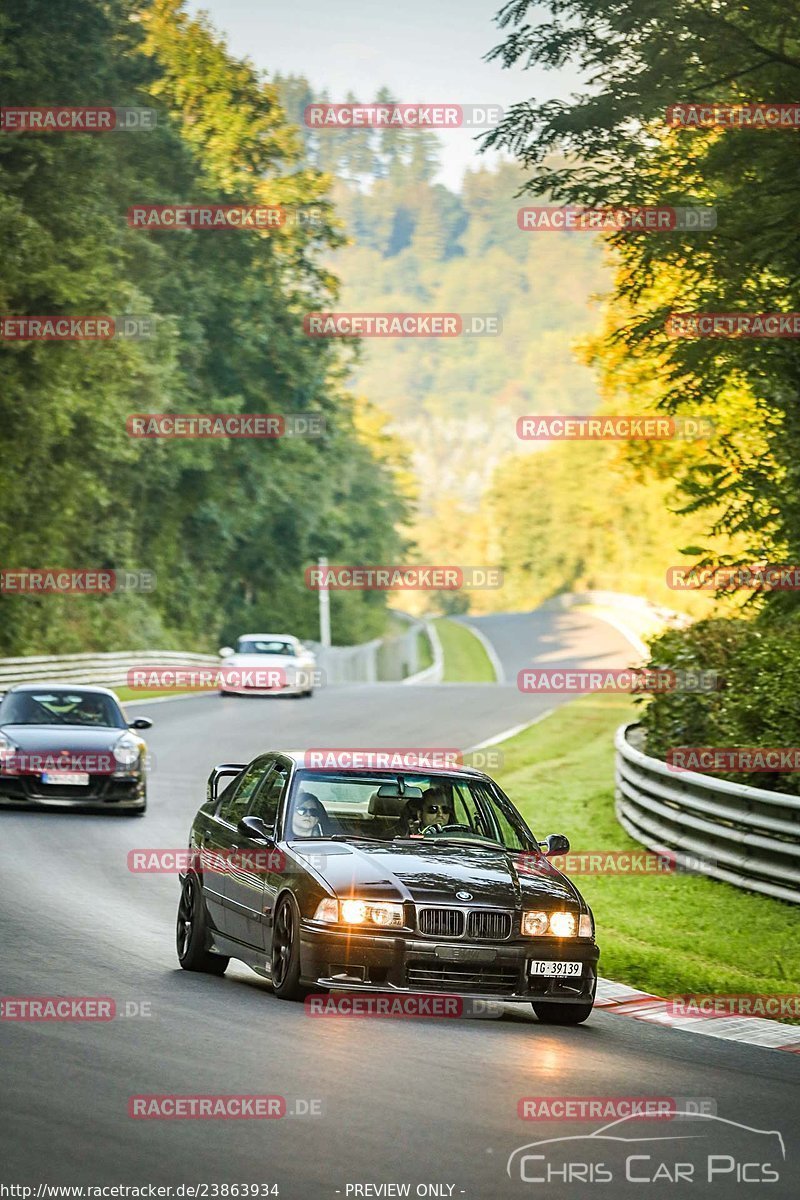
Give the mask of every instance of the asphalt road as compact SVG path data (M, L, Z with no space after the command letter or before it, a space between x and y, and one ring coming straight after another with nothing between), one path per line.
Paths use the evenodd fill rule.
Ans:
M150 1016L124 1016L103 1024L1 1022L3 1111L0 1123L0 1185L37 1185L272 1184L288 1199L404 1194L380 1185L411 1185L408 1194L489 1199L500 1196L578 1197L587 1194L588 1182L525 1183L505 1171L510 1152L534 1140L590 1133L598 1124L533 1123L517 1117L518 1100L532 1096L668 1096L708 1098L725 1120L784 1134L787 1157L778 1182L761 1185L761 1194L779 1198L799 1195L797 1131L800 1126L800 1065L796 1056L660 1028L598 1011L579 1029L540 1026L530 1011L508 1007L500 1020L312 1020L301 1005L277 1001L264 981L235 963L221 980L180 971L174 954L174 925L178 888L173 875L132 875L125 866L130 848L183 846L210 767L217 761L243 761L271 747L429 745L467 747L534 718L555 700L521 694L509 686L349 686L318 693L312 701L199 698L153 705L151 807L144 820L0 811L3 898L0 931L0 995L113 996L119 1011L149 1005ZM481 630L495 642L508 680L524 665L625 665L631 650L617 632L580 613L541 613L482 619ZM280 1094L292 1109L314 1101L321 1113L270 1120L134 1120L126 1116L129 1096L147 1094ZM734 1168L717 1182L625 1184L620 1143L593 1144L576 1153L605 1196L637 1195L748 1197L756 1188L734 1182ZM706 1122L708 1153L731 1154L732 1139L750 1161L775 1158L773 1139ZM637 1145L639 1178L686 1156L676 1143ZM612 1164L613 1183L597 1180L597 1162ZM524 1171L534 1177L540 1164L528 1159Z

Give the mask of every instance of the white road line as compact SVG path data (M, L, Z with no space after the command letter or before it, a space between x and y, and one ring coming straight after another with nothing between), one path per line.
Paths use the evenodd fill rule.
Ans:
M536 717L529 721L512 727L477 744L466 749L463 753L469 753L498 744L532 727L553 713L555 709L548 709L541 713Z

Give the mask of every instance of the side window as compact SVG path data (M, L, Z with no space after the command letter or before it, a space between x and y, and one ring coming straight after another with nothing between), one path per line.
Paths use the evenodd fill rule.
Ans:
M272 765L272 761L259 758L253 762L240 779L235 788L225 792L218 815L222 819L235 826L245 814L249 803L256 789L265 776Z
M506 848L514 850L524 850L528 848L520 832L512 822L503 805L499 799L486 794L485 790L481 788L481 796L486 807L487 813L492 815L499 829L501 841Z
M488 826L484 815L469 785L457 785L454 789L454 822L466 824L474 831L481 835L495 838L495 832Z
M282 794L290 773L288 765L282 763L278 763L255 798L247 815L261 817L268 829L274 829L280 800Z

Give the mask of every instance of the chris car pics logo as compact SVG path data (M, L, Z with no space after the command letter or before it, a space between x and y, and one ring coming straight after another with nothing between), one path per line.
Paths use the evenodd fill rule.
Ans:
M508 1177L527 1185L558 1185L588 1183L615 1184L636 1185L674 1185L665 1194L683 1196L689 1184L709 1184L720 1200L730 1200L732 1184L766 1184L780 1181L787 1156L781 1131L755 1128L699 1109L704 1106L686 1104L681 1110L671 1112L663 1132L642 1114L625 1115L587 1134L541 1139L519 1147L508 1156L506 1170Z

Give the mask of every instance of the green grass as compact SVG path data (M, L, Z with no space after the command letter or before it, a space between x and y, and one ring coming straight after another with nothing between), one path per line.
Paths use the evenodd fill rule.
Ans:
M146 690L124 686L112 689L122 703L133 700L144 700L156 697L176 696L188 694L191 689L182 692L178 691L172 692L165 689L159 690Z
M417 635L417 652L418 656L417 671L420 672L428 668L433 665L433 655L430 640L427 634L424 630L420 630Z
M490 660L482 643L467 626L446 618L439 618L434 623L442 645L444 660L443 682L496 682L496 677Z
M797 907L698 876L667 874L659 875L573 876L593 910L601 949L600 971L603 976L661 995L688 993L800 993L800 945ZM540 723L502 744L504 763L498 779L540 839L553 831L568 835L573 852L637 849L614 816L614 732L619 723L636 718L634 707L626 697L593 695L564 706Z

